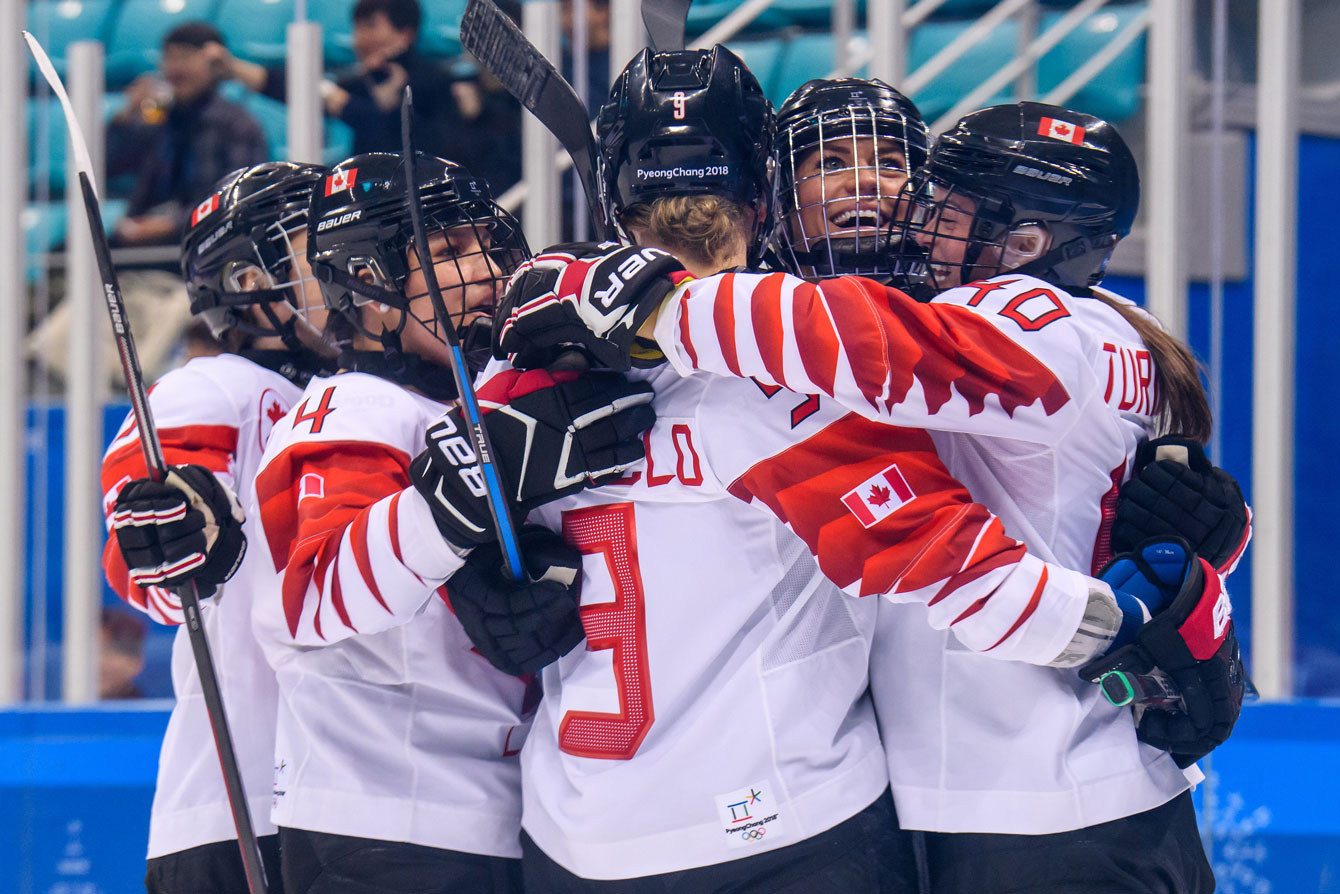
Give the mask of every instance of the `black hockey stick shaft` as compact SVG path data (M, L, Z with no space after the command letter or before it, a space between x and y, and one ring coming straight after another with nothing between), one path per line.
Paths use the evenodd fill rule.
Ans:
M515 528L499 472L493 460L493 452L455 326L445 304L436 276L423 218L422 203L414 173L415 163L412 135L412 90L406 85L401 104L401 135L408 203L416 253L434 311L451 353L453 374L457 388L458 400L474 443L486 489L486 500L507 565L514 580L525 581L526 575Z
M462 18L460 33L462 46L552 133L570 157L583 187L597 239L603 241L617 238L603 198L603 190L596 176L597 154L588 111L572 87L514 23L490 0L470 0Z
M686 20L692 0L643 0L641 7L643 21L651 40L652 45L657 52L682 51L685 47Z
M149 407L144 380L101 217L100 206L91 176L87 147L64 88L45 51L27 31L23 35L43 75L62 104L72 145L80 167L78 178L105 299L131 401L134 418L150 478L159 482L166 478L167 468ZM201 622L198 592L193 582L179 593L229 801L250 894L265 894L268 890L259 851L206 634Z

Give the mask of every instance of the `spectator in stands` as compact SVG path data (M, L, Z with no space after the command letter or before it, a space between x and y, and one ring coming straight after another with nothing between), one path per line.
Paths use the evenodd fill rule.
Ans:
M143 694L135 683L135 679L144 669L144 641L146 633L143 623L137 618L123 611L103 609L101 616L101 640L99 686L99 698L104 699L125 699L142 698Z
M404 86L409 84L413 91L415 111L414 123L416 148L428 154L469 163L462 153L464 123L478 115L479 102L471 84L455 83L441 62L421 57L416 50L422 15L418 0L359 0L353 9L353 46L357 65L322 86L326 114L346 122L354 132L353 154L401 151L399 107ZM282 101L286 99L285 71L234 58L220 45L214 48L226 73L250 89Z
M121 245L176 244L185 219L194 206L226 172L266 161L268 152L262 128L245 108L218 95L222 74L214 47L222 47L222 36L211 24L190 21L173 28L162 41L161 82L149 75L139 78L126 89L126 106L109 128L107 150L109 177L132 169L137 177L126 216L116 224L113 237Z

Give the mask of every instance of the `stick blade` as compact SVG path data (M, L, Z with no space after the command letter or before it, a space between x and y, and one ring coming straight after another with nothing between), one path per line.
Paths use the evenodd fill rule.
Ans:
M682 51L685 47L685 38L687 14L692 0L643 0L641 8L643 21L650 37L652 45L657 52Z

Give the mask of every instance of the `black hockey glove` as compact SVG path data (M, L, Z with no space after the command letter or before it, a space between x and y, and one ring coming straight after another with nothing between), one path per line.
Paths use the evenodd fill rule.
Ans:
M494 378L479 396L504 491L518 520L535 507L619 477L646 454L641 436L654 422L651 387L610 372L590 372L558 383L545 371L520 372L511 369ZM427 429L427 448L411 462L410 479L430 507L439 531L447 541L462 551L497 539L475 450L458 408L453 408Z
M1245 674L1231 617L1231 601L1214 569L1189 551L1185 542L1173 537L1146 541L1135 551L1117 556L1097 575L1116 591L1133 594L1147 605L1166 605L1136 632L1134 641L1080 668L1082 678L1097 683L1111 670L1140 675L1162 671L1181 695L1180 706L1143 710L1138 719L1137 738L1170 753L1183 768L1204 756L1228 738L1240 713L1245 690Z
M1224 470L1211 464L1199 443L1178 437L1163 437L1143 444L1137 449L1134 476L1120 488L1112 534L1113 553L1127 552L1146 538L1173 536L1184 538L1194 551L1222 573L1230 572L1250 535L1249 514L1236 480Z
M490 544L476 549L446 584L452 609L477 650L498 670L514 676L538 671L572 650L584 637L579 608L581 577L581 554L558 535L544 527L530 525L520 531L520 546L531 580L520 582L509 579L499 547Z
M245 553L246 541L242 531L243 511L231 490L201 465L171 466L163 483L145 479L132 480L120 490L110 521L132 582L141 587L156 585L175 587L194 581L204 597L233 576Z
M664 360L658 349L635 336L639 328L675 287L685 268L672 256L658 249L604 243L570 243L553 246L521 265L510 279L496 314L494 356L511 360L519 368L545 367L564 351L579 347L605 367L624 372L634 366L653 366Z

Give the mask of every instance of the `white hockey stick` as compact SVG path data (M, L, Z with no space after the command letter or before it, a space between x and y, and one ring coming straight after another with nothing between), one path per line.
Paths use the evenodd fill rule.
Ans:
M41 72L61 104L79 171L78 175L105 298L131 402L133 414L150 477L157 482L166 478L167 468L150 411L142 373L103 226L87 145L66 91L47 54L33 36L25 30L24 38ZM265 894L268 888L207 637L201 621L198 595L194 582L179 592L186 624L230 804L250 894Z

